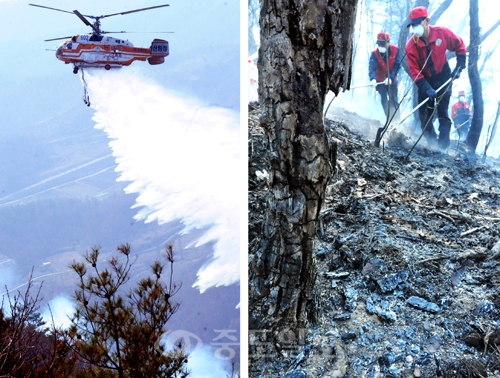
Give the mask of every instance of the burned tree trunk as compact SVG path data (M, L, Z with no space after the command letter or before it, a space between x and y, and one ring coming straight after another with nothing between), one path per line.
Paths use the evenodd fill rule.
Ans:
M482 85L480 77L478 64L479 58L479 50L481 42L481 36L479 22L478 0L470 0L470 9L469 13L470 17L470 42L469 51L468 74L471 86L474 110L469 133L467 139L467 146L472 153L476 150L483 126L484 106L482 92Z
M352 34L355 18L357 0L287 0L275 1L263 0L260 14L261 44L259 52L259 97L262 111L261 122L268 138L271 173L267 214L264 225L263 242L258 251L250 255L249 288L250 329L260 329L273 330L302 327L307 323L307 306L315 280L316 273L313 247L318 217L331 171L332 162L322 114L326 94L330 89L337 94L341 87L347 88L350 80L352 51Z

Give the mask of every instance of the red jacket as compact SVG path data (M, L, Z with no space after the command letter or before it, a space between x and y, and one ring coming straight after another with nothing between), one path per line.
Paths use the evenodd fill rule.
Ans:
M389 47L388 55L389 71L387 67L385 53L382 57L377 47L372 53L369 62L369 73L370 79L375 78L377 82L383 82L389 75L392 81L396 81L397 77L397 73L400 67L400 63L399 50L397 46L390 44Z
M431 53L424 67L428 55L427 50L427 46L423 40L413 35L406 45L406 50L410 73L414 83L423 77L432 77L441 72L447 60L446 55L446 50L454 52L458 55L465 55L467 51L463 40L449 29L444 27L429 25L429 33L428 42Z
M467 114L468 118L472 113L469 105L465 100L462 104L460 101L458 101L452 105L452 115L451 113L452 119L456 119L458 115L463 114Z

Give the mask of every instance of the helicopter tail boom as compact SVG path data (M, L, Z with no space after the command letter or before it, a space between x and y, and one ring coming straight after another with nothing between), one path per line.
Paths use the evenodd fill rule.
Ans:
M160 39L154 39L152 43L150 48L151 52L151 57L147 58L150 65L156 65L164 63L164 57L168 56L169 54L169 46L168 41L167 41Z

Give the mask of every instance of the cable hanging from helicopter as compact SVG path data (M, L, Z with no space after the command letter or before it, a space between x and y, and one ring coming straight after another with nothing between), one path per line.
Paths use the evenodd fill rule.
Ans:
M89 97L87 88L87 84L85 80L84 74L84 70L85 69L81 68L81 78L84 89L84 91L83 100L86 105L89 106L91 105L90 101L90 97Z

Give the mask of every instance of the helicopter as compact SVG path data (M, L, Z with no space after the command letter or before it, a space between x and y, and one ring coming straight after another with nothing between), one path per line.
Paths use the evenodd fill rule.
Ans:
M92 32L88 34L81 34L44 40L46 41L65 40L56 49L56 58L68 64L73 64L73 73L77 74L80 68L103 68L107 70L124 66L128 66L135 61L148 61L149 64L156 65L164 63L164 58L169 55L169 46L168 41L156 38L152 41L150 48L135 47L130 41L103 35L111 33L128 33L124 31L110 32L101 30L101 19L112 16L121 15L169 6L169 4L160 5L100 16L84 15L77 10L70 11L34 4L28 5L76 15L84 24L92 28ZM91 23L87 18L93 19L95 23Z

